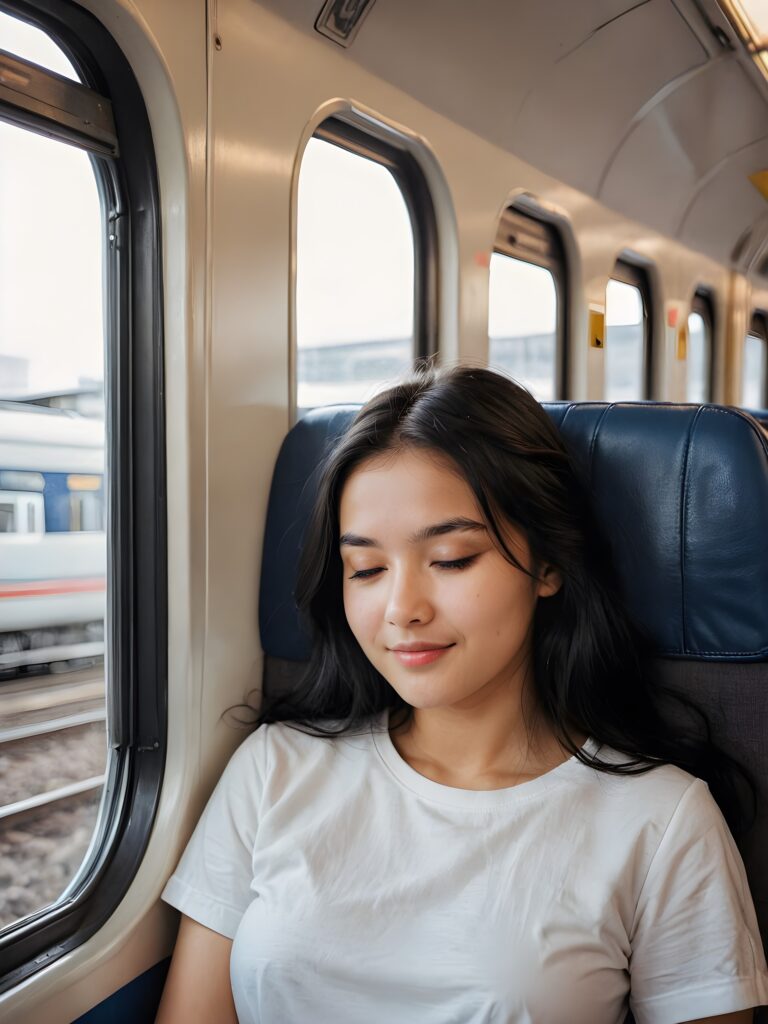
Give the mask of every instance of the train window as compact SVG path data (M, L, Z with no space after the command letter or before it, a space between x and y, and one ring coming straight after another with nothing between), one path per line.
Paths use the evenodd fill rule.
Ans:
M0 533L44 533L44 510L42 496L36 493L12 492L6 492L0 491ZM0 616L0 626L3 620Z
M18 57L77 82L81 81L71 62L54 40L43 30L27 22L0 11L0 50L4 50Z
M16 532L16 514L15 503L11 497L0 494L0 533L7 533Z
M620 260L606 289L605 394L607 401L625 401L650 397L650 349L648 308L650 292L647 276L640 268Z
M749 332L746 337L744 347L742 379L742 406L753 409L765 409L768 405L768 319L763 312L755 312L752 317Z
M708 292L696 291L688 319L688 330L686 392L686 401L696 403L711 401L712 383L714 321L714 309L712 299Z
M0 368L5 364L0 421L3 488L0 497L4 549L0 571L0 653L3 679L17 684L37 678L38 699L27 708L18 696L2 733L4 769L0 797L0 856L13 866L0 919L5 927L57 901L77 875L94 834L107 767L104 631L107 556L104 520L96 509L82 514L76 473L98 482L99 494L104 471L104 422L90 422L76 412L63 414L28 401L87 388L103 393L104 347L102 276L106 230L96 173L87 151L0 120L0 278ZM4 46L13 45L17 27L25 56L58 66L55 43L39 30L3 15L1 23ZM75 694L76 724L68 726L69 710L58 704L51 671L81 665L66 675ZM41 706L47 710L46 729L34 728ZM29 478L42 480L42 493L29 493ZM28 534L35 534L41 542L30 547ZM88 539L74 536L90 526Z
M553 227L514 208L508 208L501 219L494 251L491 257L489 287L489 361L492 367L510 375L541 401L562 397L564 375L561 357L564 353L564 257L559 235Z
M419 311L415 299L420 284L417 273L414 232L405 183L398 173L398 161L386 148L373 150L350 128L340 135L327 127L310 140L303 155L299 178L297 224L296 329L297 352L296 377L298 411L336 402L363 401L412 366L423 345L417 343Z
M152 823L143 809L159 787L158 656L163 647L162 417L160 413L157 207L150 132L138 87L126 61L104 29L85 10L67 8L68 38L79 40L77 57L65 52L43 25L0 12L0 72L7 83L0 112L0 712L3 770L0 782L0 862L4 878L0 915L0 991L18 982L94 932L115 907L131 878L131 868ZM111 103L77 75L73 61L105 82L130 118L132 136L118 170L114 160L118 147ZM128 194L142 209L141 230L130 231ZM142 814L132 814L132 799L143 785ZM95 877L110 895L97 900ZM149 647L149 659L140 652L140 633ZM39 18L34 6L25 5L26 16ZM144 748L155 757L150 763L137 752ZM145 668L131 667L137 656Z

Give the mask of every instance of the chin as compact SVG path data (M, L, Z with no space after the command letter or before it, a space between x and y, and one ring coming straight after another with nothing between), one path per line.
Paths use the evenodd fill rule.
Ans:
M400 686L388 680L400 697L415 709L422 710L451 706L464 698L467 694L455 694L442 690L438 692L426 685L410 684L406 686Z

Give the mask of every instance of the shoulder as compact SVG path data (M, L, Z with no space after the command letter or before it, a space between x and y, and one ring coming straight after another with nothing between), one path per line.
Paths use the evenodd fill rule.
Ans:
M240 772L257 771L263 778L280 769L306 770L320 762L335 760L342 754L367 751L372 743L372 724L368 723L348 732L336 733L341 723L334 721L323 721L307 726L291 722L282 722L263 724L245 738L233 754L228 767Z
M623 788L623 794L628 796L630 791L639 798L651 797L665 802L678 802L693 784L698 783L708 792L708 788L704 782L676 765L667 763L654 765L648 761L646 770L631 770L625 773L617 774L592 770L593 777L598 774L617 781L617 785ZM608 745L594 743L587 753L594 753L595 760L610 766L619 768L633 760L630 756Z
M683 892L682 880L688 880L692 892L707 863L716 871L727 875L740 892L742 885L738 853L721 811L704 781L673 765L657 765L641 773L613 774L578 763L578 781L570 790L564 789L560 798L560 820L570 820L572 829L581 829L585 835L583 842L592 866L598 865L601 873L616 880L616 888L627 892L630 896L625 918L628 930L635 914L640 912L642 892L645 901L653 893L667 893L676 883ZM618 766L629 760L621 753L602 746L597 753L598 759Z
M727 828L719 808L704 781L671 763L650 767L645 771L616 774L580 765L586 799L592 802L595 809L602 808L608 813L615 824L624 821L650 829L659 841L670 825L684 819L689 830L701 834L714 827ZM627 755L604 745L598 748L595 756L601 762L619 766L629 761Z

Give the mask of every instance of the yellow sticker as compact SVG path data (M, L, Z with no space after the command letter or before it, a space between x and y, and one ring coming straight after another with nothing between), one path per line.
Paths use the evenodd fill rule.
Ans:
M749 180L765 199L768 199L768 171L764 170L749 175Z
M600 348L604 348L605 340L605 314L604 309L599 309L595 307L590 307L588 326L590 347Z
M687 347L688 337L687 324L684 322L679 325L677 332L677 360L686 360L687 356Z

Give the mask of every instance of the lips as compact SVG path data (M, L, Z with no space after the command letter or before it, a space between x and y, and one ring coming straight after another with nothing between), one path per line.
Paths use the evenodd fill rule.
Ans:
M435 642L423 641L425 642L412 642L404 643L393 646L390 650L394 651L409 652L418 652L445 649L454 644L443 644Z
M455 644L440 645L428 642L419 642L399 645L389 649L402 664L409 667L415 667L430 664L444 656Z

